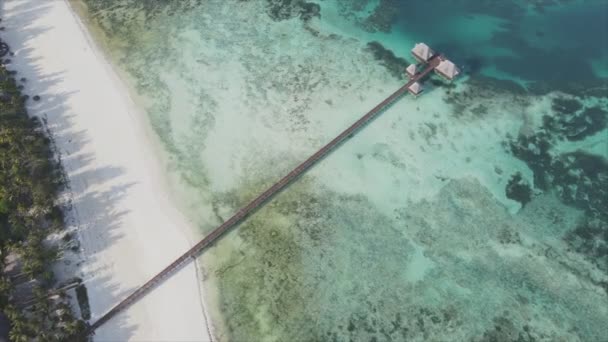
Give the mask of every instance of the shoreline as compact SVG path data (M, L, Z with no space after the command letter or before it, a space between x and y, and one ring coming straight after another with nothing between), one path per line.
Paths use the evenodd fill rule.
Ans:
M70 185L68 190L73 207L65 216L76 221L81 248L82 265L78 269L88 289L93 321L189 247L197 236L191 222L172 204L158 153L159 144L153 138L149 124L134 103L126 86L95 41L70 1L41 2L32 1L6 1L2 10L7 29L6 38L16 52L13 64L28 80L25 91L43 97L39 103L28 103L31 114L47 118L47 124L55 139ZM197 274L198 262L186 267L141 301L98 330L95 340L119 340L174 339L198 341L211 339L203 299L205 293ZM57 35L70 42L70 47L62 47L51 42ZM157 253L162 248L166 253Z
M170 155L160 140L157 134L152 127L150 119L145 112L145 98L141 97L135 89L134 80L118 66L118 61L114 60L110 53L111 49L107 41L105 34L88 15L85 3L81 0L64 0L70 8L73 16L80 26L90 45L95 47L98 56L107 66L110 70L110 74L115 80L117 86L130 104L137 121L140 123L139 127L147 140L148 146L153 152L152 162L156 164L157 178L167 200L179 219L186 222L178 227L182 233L186 234L189 241L189 247L204 237L203 232L196 225L192 218L188 216L182 206L186 205L176 192L171 190L171 183L181 182L180 180L171 178L167 168L170 163ZM224 328L224 318L221 313L218 302L219 298L219 287L207 273L200 255L193 261L200 298L201 308L203 312L204 322L209 341L216 341ZM206 263L213 264L214 257L213 253L208 253Z
M137 93L132 88L127 74L113 64L114 62L107 52L103 37L97 37L99 33L93 23L89 23L85 13L77 6L84 6L80 0L64 0L68 6L73 17L94 53L96 57L104 66L129 109L130 118L134 121L135 125L146 144L142 144L150 151L146 155L149 163L154 164L150 171L154 172L154 177L162 191L160 194L165 195L167 201L171 204L170 208L179 220L188 221L177 227L186 234L191 244L198 242L201 236L190 219L182 213L179 207L175 205L175 199L170 188L167 171L163 171L168 159L168 154L152 128L143 108L139 104Z
M171 190L172 185L184 191L182 180L178 175L169 173L168 168L171 163L171 157L158 135L154 130L149 116L145 112L146 98L138 94L135 88L136 81L127 72L120 68L118 60L111 55L112 49L105 32L92 20L87 11L87 5L81 0L65 0L72 10L72 14L81 26L91 45L96 47L101 59L108 64L112 74L116 79L117 84L131 103L135 114L142 124L140 126L149 141L151 148L154 152L154 161L158 166L159 173L158 177L162 182L163 191L178 216L188 221L181 230L189 237L190 246L196 243L205 236L205 231L200 228L192 216L188 215L191 204L181 197L179 191ZM215 265L217 258L215 252L209 251L203 257L203 253L193 261L197 278L197 282L201 296L201 305L204 312L204 320L210 341L224 341L226 323L219 304L220 291L214 277L209 275L205 265L210 266ZM208 228L207 233L221 223L213 221ZM187 197L191 194L181 194Z

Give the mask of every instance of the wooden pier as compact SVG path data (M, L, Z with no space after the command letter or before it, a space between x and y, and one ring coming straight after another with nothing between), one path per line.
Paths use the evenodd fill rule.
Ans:
M271 198L285 188L293 181L299 177L330 152L364 126L381 112L387 108L408 91L409 87L423 78L433 70L445 58L441 55L435 55L430 58L422 71L413 75L408 82L376 106L324 146L269 188L259 195L248 204L239 210L230 218L215 229L173 262L111 309L89 327L88 332L91 333L119 313L141 298L172 274L199 255L201 251L215 242L226 232L241 222Z

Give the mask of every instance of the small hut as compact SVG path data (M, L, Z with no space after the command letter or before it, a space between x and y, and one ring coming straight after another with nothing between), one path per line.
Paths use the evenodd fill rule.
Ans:
M418 96L423 90L423 88L421 84L417 82L414 82L413 84L408 87L408 91L415 96Z
M451 81L460 73L459 69L455 66L455 64L450 61L446 59L442 59L435 69L436 73L447 79Z
M417 59L420 61L425 63L429 61L429 60L434 54L434 53L430 48L429 46L423 43L417 43L411 51L412 55Z
M417 72L417 66L414 64L410 64L406 69L406 73L409 78L411 78L415 76Z

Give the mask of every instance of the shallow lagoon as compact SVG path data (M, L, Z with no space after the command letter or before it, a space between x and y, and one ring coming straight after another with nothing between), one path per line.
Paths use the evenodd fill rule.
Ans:
M219 292L213 311L219 340L248 341L533 340L596 341L608 335L608 224L608 162L606 62L608 47L599 43L607 25L607 6L603 1L523 2L435 1L317 0L319 7L300 1L185 1L164 3L134 0L84 1L107 49L132 86L167 152L167 166L179 205L206 233L405 82L399 72L410 60L409 47L422 40L452 57L466 72L454 85L431 79L424 96L404 98L202 256L208 286Z

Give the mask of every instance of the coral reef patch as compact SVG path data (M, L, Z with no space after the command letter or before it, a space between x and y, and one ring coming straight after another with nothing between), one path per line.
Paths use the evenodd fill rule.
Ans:
M229 321L228 334L233 341L254 337L258 340L365 341L440 340L450 339L480 341L513 340L528 341L551 340L593 341L606 333L602 318L605 313L606 296L601 286L608 277L571 279L572 272L586 273L592 266L572 260L558 240L537 240L534 233L538 228L524 217L512 216L479 183L469 180L450 181L435 199L414 204L397 212L395 220L382 215L363 197L341 195L317 189L311 179L304 178L304 184L298 183L280 195L241 227L231 248L237 248L213 273L220 285L223 306ZM564 211L555 209L551 212L559 230L569 222ZM582 289L588 294L580 299ZM527 213L536 217L542 214Z
M521 203L524 207L532 198L532 191L529 183L522 177L521 173L517 173L512 175L507 185L506 190L506 194L507 198L512 199Z
M405 68L409 65L408 61L403 58L395 56L395 54L390 50L386 48L380 43L376 41L368 43L366 48L373 54L374 58L380 62L383 66L387 68L394 77L398 79L405 79Z
M553 115L544 115L540 127L533 132L510 139L509 146L514 156L525 162L534 173L534 187L541 191L555 192L562 202L570 206L583 210L586 214L562 237L572 249L584 256L606 274L608 273L608 149L604 148L604 154L596 154L577 148L573 150L560 151L559 144L574 143L604 136L608 117L608 112L599 105L586 106L577 99L557 97L552 100ZM605 141L599 143L605 145Z
M608 112L598 106L587 107L583 107L581 103L576 100L563 99L557 98L553 100L553 107L557 115L555 116L545 116L543 124L544 128L555 136L564 138L571 141L575 141L582 140L603 130L606 129L608 121Z
M286 20L298 17L303 21L307 21L315 17L320 17L320 6L315 3L302 0L266 0L267 4L266 6L268 15L275 21L279 21Z
M398 0L380 0L377 6L373 9L372 13L363 20L361 24L362 28L369 32L379 32L390 33L392 29L392 26L396 19L399 12Z

